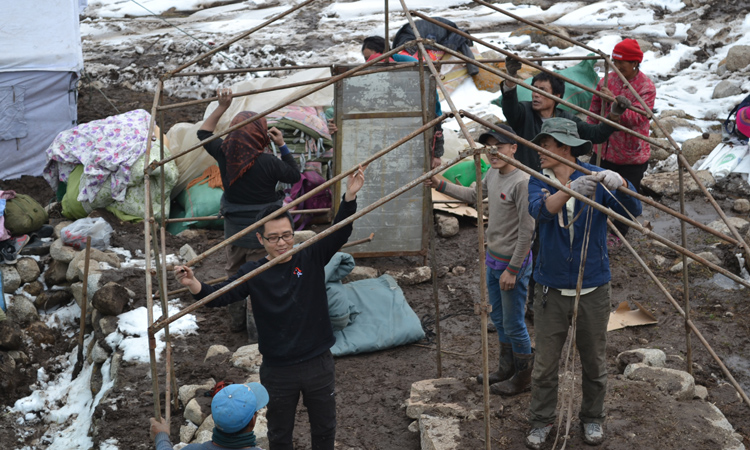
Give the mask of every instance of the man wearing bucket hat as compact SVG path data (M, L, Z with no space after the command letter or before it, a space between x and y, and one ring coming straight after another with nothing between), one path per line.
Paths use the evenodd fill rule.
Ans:
M591 142L579 138L576 124L568 119L554 118L546 121L533 142L562 159L579 165L595 173L586 175L547 155L540 155L542 172L550 181L531 178L529 185L529 212L538 222L540 251L536 258L534 277L537 283L534 302L536 356L532 377L532 391L530 409L531 430L526 439L527 448L538 449L542 447L553 427L557 405L559 360L572 317L584 238L589 237L576 323L576 343L582 366L582 401L579 416L583 430L583 442L594 445L603 442L604 402L607 379L606 352L606 330L610 312L610 269L606 243L607 215L595 210L588 226L586 218L589 207L555 186L559 183L626 217L641 215L641 203L633 197L616 191L620 185L634 190L632 184L615 172L581 162L576 158L591 151Z
M487 229L486 280L490 303L492 307L491 318L496 329L500 343L499 368L489 376L491 393L512 396L530 389L533 355L529 336L524 319L524 310L529 279L532 265L531 240L534 229L534 222L528 212L528 185L529 175L500 158L499 153L512 159L517 149L517 141L513 138L495 131L488 131L479 137L479 143L489 146L487 151L491 167L485 175L482 183L483 197L489 197L489 224ZM450 196L471 203L477 203L475 184L465 187L433 178L425 183ZM499 125L502 129L515 136L513 130L506 125ZM477 378L482 382L482 375Z
M263 450L256 446L256 437L253 431L257 420L257 412L267 405L269 398L268 391L259 383L253 382L245 384L232 384L222 389L215 394L211 404L211 408L214 425L212 440L201 444L190 444L183 448L187 450L216 450L224 448L237 449ZM170 430L169 426L163 418L159 421L151 417L151 437L155 440L156 450L172 450L173 447L169 437Z
M622 131L617 131L604 143L595 150L601 158L600 167L617 172L633 184L636 190L640 192L640 183L647 168L650 155L650 144L642 139ZM656 93L654 82L639 69L644 55L637 41L633 39L625 39L614 47L612 54L613 64L623 75L649 108L653 110ZM604 86L604 78L598 83L597 90L609 96L622 96L635 104L639 104L637 99L618 75L613 72L608 75L608 84ZM628 109L619 113L619 123L645 137L649 137L650 121L648 117ZM597 114L602 113L602 99L598 96L594 96L589 110ZM608 236L608 247L615 250L621 246L619 239L613 233ZM624 236L630 228L616 221L615 226ZM615 106L605 103L604 114L610 114ZM598 124L598 120L587 116L587 123Z

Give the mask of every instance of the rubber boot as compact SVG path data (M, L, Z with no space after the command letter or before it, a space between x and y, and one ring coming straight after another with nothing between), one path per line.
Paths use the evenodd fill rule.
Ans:
M493 394L507 396L513 396L521 393L530 390L531 386L531 376L533 368L534 355L532 350L532 354L513 354L514 362L516 370L515 374L507 380L490 385L490 391Z
M509 379L514 374L515 370L512 348L512 344L500 343L499 365L497 371L489 374L489 384L491 385ZM479 374L477 378L479 384L483 384L483 374Z

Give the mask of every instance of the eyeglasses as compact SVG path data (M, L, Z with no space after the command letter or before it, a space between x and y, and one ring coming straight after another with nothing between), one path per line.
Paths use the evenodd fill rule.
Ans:
M278 243L280 239L282 239L286 242L292 242L294 238L294 233L292 232L286 232L279 236L280 235L269 236L271 237L262 236L262 238L272 244L276 244Z

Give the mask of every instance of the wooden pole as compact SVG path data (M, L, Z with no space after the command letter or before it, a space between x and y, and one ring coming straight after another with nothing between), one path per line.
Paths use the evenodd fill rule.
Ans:
M87 236L86 240L84 268L82 290L82 295L79 339L77 360L72 373L72 379L76 378L82 369L83 365L84 354L83 350L86 324L86 320L88 297L87 287L88 283L89 264L90 258L91 237Z

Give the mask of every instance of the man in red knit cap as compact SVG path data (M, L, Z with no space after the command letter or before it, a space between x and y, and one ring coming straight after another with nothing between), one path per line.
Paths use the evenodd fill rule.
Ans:
M602 158L599 164L602 168L615 171L635 186L636 191L640 192L640 183L647 168L650 155L650 143L622 131L612 133L607 141L598 146L596 153ZM614 47L612 54L613 64L623 75L650 109L653 109L656 94L654 83L639 69L644 55L637 41L633 39L625 39ZM640 106L639 102L616 73L612 72L608 78L608 83L604 87L604 79L600 80L596 90L613 97L624 96L634 105ZM619 124L647 137L649 136L650 121L648 117L627 109L619 115ZM594 96L590 108L591 113L601 114L602 101L599 96ZM611 233L607 242L610 250L617 250L621 245L620 239ZM619 222L614 222L617 228L624 236L629 228ZM603 115L610 114L613 105L606 103ZM596 119L588 117L587 121L592 124L599 123Z

